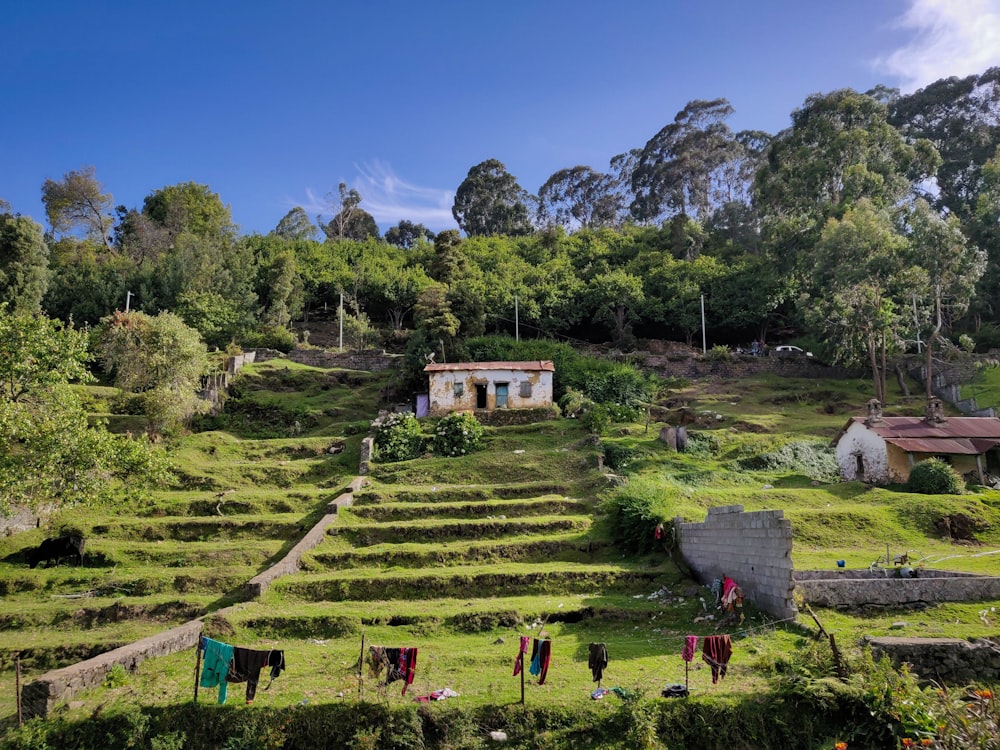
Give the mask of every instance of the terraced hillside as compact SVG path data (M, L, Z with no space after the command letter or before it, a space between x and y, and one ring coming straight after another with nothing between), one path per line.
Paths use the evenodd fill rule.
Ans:
M222 417L230 431L207 431L186 436L170 453L177 468L177 486L153 494L139 505L68 509L52 519L51 527L0 538L0 678L11 675L15 656L20 658L26 681L48 669L62 667L240 601L245 583L285 554L356 472L359 452L358 404L369 410L385 378L362 373L305 368L280 361L254 366L239 382L247 394L232 400L237 407ZM22 552L51 534L75 530L86 538L85 563L79 568L67 564L30 570ZM309 390L329 395L319 407L307 401ZM0 707L13 713L13 693L5 690ZM298 383L295 390L274 387L285 378ZM250 438L263 432L283 437ZM243 420L244 414L257 414L260 420ZM354 382L354 397L343 381Z

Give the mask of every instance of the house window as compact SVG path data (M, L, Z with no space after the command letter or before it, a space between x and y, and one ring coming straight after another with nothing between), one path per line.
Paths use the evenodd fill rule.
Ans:
M508 404L508 383L496 383L495 389L496 397L496 408L507 408Z
M532 383L529 381L522 381L520 384L520 389L519 396L526 399L531 397L532 393Z
M464 383L460 382L455 382L453 385L453 396L458 399L464 395Z

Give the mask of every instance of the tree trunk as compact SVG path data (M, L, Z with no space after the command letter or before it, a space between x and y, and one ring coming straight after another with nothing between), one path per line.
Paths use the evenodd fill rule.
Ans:
M925 368L926 372L925 379L925 396L927 400L931 399L933 394L932 390L933 384L933 359L932 355L933 345L942 330L943 322L941 304L941 292L940 285L936 285L934 289L935 298L934 302L935 306L935 327L929 335L925 345Z

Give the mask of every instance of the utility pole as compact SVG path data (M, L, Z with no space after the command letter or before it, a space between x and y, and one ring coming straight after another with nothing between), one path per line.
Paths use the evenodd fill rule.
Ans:
M704 293L701 296L701 317L703 345L703 355L707 352L707 338L705 323Z
M515 306L515 338L519 343L519 327L518 304L518 299L516 294L514 298Z
M343 293L340 294L339 315L339 349L342 353L343 349L343 319L344 315L343 306Z
M130 300L132 296L134 296L132 292L131 291L127 291L126 297L126 301L125 310L126 313L130 311Z
M916 297L914 293L912 296L913 304L913 312L915 328L915 337L918 350L918 354L920 354L922 350L922 344L919 333L919 323L917 313Z

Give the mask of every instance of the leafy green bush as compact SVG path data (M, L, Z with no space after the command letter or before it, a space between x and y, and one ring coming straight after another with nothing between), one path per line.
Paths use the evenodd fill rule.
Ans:
M825 481L835 481L839 475L839 466L834 452L825 442L811 441L792 441L771 452L742 459L736 462L738 467L745 470L774 472L783 471L797 472L816 480Z
M411 413L391 414L378 426L374 439L377 459L386 462L393 462L407 460L418 457L423 451L426 444L416 417Z
M932 458L918 463L912 468L906 487L908 491L923 494L959 494L962 490L962 483L961 479L948 463L938 458Z
M603 446L604 451L605 463L611 469L619 473L626 473L629 466L634 460L636 456L636 451L628 446L616 443L608 443Z
M641 554L649 552L656 548L658 543L654 532L658 524L672 515L662 483L641 477L630 479L629 484L618 488L602 501L602 508L607 514L612 536L616 544L628 552Z
M732 358L729 348L723 345L715 345L704 354L703 359L710 362L729 362Z
M270 325L255 330L242 332L237 338L240 345L245 348L269 348L284 352L288 352L295 348L297 340L295 334L284 326Z
M431 449L435 454L443 456L456 456L468 454L478 449L481 443L483 435L483 428L474 415L466 413L454 413L446 416L437 423L431 442Z
M599 436L604 433L611 421L607 408L601 404L595 403L586 410L581 417L581 423L591 434Z

